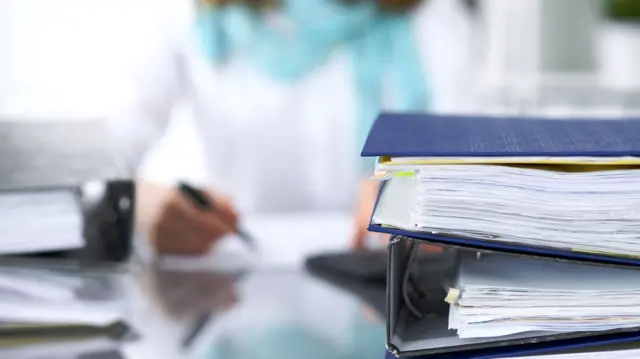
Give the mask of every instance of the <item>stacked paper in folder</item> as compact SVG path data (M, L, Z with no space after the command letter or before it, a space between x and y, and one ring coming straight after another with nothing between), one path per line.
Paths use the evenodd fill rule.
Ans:
M582 172L565 172L566 167L530 168L488 165L431 165L417 170L414 180L404 184L413 187L414 195L410 203L406 203L405 210L411 214L409 223L400 224L410 229L435 233L443 233L489 240L509 242L539 246L548 246L583 251L595 251L623 255L640 255L640 242L637 241L640 231L640 169L601 170ZM381 224L392 224L381 219Z
M483 118L408 115L382 115L374 126L363 151L363 156L380 156L377 171L378 177L389 180L373 216L374 231L389 227L424 233L433 236L470 239L486 243L500 243L536 248L550 248L568 252L592 253L615 257L640 257L640 185L640 121L626 120L566 120Z
M10 192L0 192L0 254L12 254L76 249L84 246L83 231L83 218L78 198L72 190L66 189L55 190L20 191Z
M526 332L558 332L599 331L623 328L640 327L640 276L638 270L622 268L597 266L535 258L492 254L479 258L469 257L462 261L455 287L451 289L447 300L451 303L449 322L450 329L455 329L461 338L494 337Z
M118 299L117 289L109 277L92 273L76 273L38 269L13 268L3 267L0 271L0 336L12 333L28 333L42 331L55 335L55 328L67 331L72 328L82 328L79 332L83 334L92 332L91 328L108 328L119 323L126 316L122 301Z

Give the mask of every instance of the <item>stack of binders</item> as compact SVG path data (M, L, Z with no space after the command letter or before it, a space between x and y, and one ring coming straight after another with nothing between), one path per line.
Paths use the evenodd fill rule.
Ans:
M132 252L135 188L126 165L119 158L101 120L68 120L8 119L0 118L0 357L51 357L58 350L86 352L112 351L127 340L135 339L135 334L127 322L129 307L121 275Z
M567 353L582 352L600 358L625 357L640 345L640 171L640 120L626 120L509 118L382 114L372 128L361 155L378 158L375 177L384 182L368 230L391 235L387 279L387 356L415 356L432 359L512 358L536 355L573 355L566 358L589 357ZM441 255L451 259L444 266L428 245L444 247Z

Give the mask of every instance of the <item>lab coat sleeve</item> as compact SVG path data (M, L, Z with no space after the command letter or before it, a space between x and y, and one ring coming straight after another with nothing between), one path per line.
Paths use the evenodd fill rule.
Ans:
M142 102L134 102L108 117L107 122L107 128L114 137L115 146L118 153L124 160L134 176L136 174L141 165L145 156L149 150L162 136L167 126L170 114L166 109L157 108L158 104L150 104Z
M179 181L186 181L198 185L211 185L212 181L209 158L212 142L219 142L214 139L218 133L219 128L211 125L217 122L219 111L214 111L214 99L221 95L214 91L216 87L216 82L213 77L213 69L198 47L188 42L180 53L179 67L182 74L182 92L178 98L178 103L173 106L166 132L145 158L139 172L140 177L160 183L173 184Z
M147 153L164 135L176 104L189 92L188 77L189 70L184 67L192 63L185 60L190 56L186 53L190 47L184 44L190 41L189 34L190 30L189 17L177 11L176 2L159 2L166 5L146 15L153 18L157 27L153 36L149 36L144 44L138 44L145 50L137 54L140 58L135 59L135 65L131 72L129 86L122 90L128 92L127 100L108 117L106 123L111 134L115 136L115 143L117 150L124 158L130 168L137 173Z

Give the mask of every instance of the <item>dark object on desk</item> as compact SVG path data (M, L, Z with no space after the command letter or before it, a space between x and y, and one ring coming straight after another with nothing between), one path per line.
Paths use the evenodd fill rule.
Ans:
M99 187L99 190L89 192L80 188L75 190L83 216L83 234L86 245L81 249L65 251L59 251L11 256L20 259L49 260L55 262L63 261L83 265L107 265L123 263L129 259L133 249L134 223L135 193L135 184L130 180L95 182L91 184L93 188Z
M131 171L117 154L103 121L92 119L82 120L9 118L0 120L0 192L27 192L45 190L71 191L75 194L83 213L83 234L87 246L79 250L40 253L2 257L4 261L20 258L44 260L50 259L57 263L64 262L80 262L84 264L121 263L126 261L131 254L134 216L135 185L129 180L107 180L131 178ZM88 184L101 190L87 192L84 186Z
M388 255L385 251L368 251L364 252L351 252L319 255L308 258L305 263L306 270L313 275L357 296L364 302L373 308L381 317L385 317L386 299L386 263Z
M541 333L526 333L497 337L464 339L458 337L455 331L448 329L449 304L445 303L446 289L452 287L456 276L459 260L467 255L477 258L479 252L488 252L478 249L449 246L447 251L440 254L431 254L432 260L421 260L417 242L431 244L426 241L411 239L407 237L394 236L389 247L387 294L387 347L393 354L401 356L418 356L425 359L479 359L549 353L601 345L619 344L640 341L640 328L632 328L595 332Z
M188 184L183 182L179 183L179 188L182 194L186 196L192 203L200 209L204 211L216 211L216 205L212 198L206 195L203 191ZM250 235L242 228L239 227L234 229L236 233L245 244L252 249L255 249L255 242L254 238Z

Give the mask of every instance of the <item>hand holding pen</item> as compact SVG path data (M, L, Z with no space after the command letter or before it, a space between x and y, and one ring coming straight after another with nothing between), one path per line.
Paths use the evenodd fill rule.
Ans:
M227 199L211 191L197 190L201 196L209 202L209 206L185 192L185 184L172 189L148 184L144 184L139 190L139 206L154 209L155 213L148 216L150 223L148 224L150 240L156 251L163 254L200 255L207 253L215 242L224 236L237 231L239 219L238 213Z
M179 184L179 189L184 196L189 199L191 203L204 212L215 213L220 207L213 197L211 197L201 190L184 182ZM246 245L252 249L254 249L255 243L253 237L243 228L239 226L236 215L235 224L231 227L226 227L225 229L229 230L238 236ZM225 223L220 223L221 228L225 226Z

